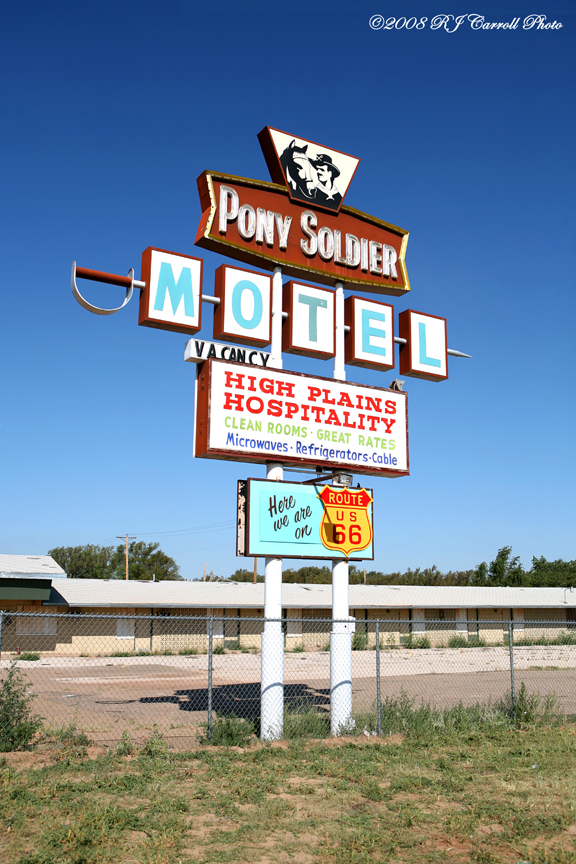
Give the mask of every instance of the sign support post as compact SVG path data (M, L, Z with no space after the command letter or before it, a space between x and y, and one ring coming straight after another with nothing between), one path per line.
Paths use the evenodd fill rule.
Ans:
M337 559L332 561L332 608L333 628L330 635L330 682L331 704L331 732L335 737L351 727L352 722L352 687L351 624L347 623L349 618L349 567L348 560ZM333 379L338 380L345 380L344 329L344 286L340 282L335 285L335 313L336 333L334 370Z
M261 739L268 741L281 739L283 734L284 689L283 685L284 663L284 642L282 630L282 559L265 557L265 584L264 629L261 640ZM274 268L272 287L272 322L270 367L282 369L282 274L281 267ZM271 462L266 464L266 480L283 481L283 468L281 464Z

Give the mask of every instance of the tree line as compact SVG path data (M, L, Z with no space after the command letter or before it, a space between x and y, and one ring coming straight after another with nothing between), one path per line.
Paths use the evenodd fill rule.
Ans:
M120 544L116 547L110 546L87 545L70 547L55 547L47 552L61 567L69 578L104 579L124 579L126 570L126 544ZM174 560L162 551L159 543L150 543L131 541L128 548L129 579L134 580L178 581L182 579L179 567Z
M473 569L442 572L437 567L409 569L404 572L385 573L374 570L366 570L365 577L363 568L351 564L349 570L350 584L389 585L451 586L520 587L576 587L576 561L548 560L544 557L533 557L531 569L524 569L518 556L513 557L511 545L500 548L492 562L483 562ZM331 568L327 566L304 566L297 569L284 569L283 574L283 583L330 584L332 579ZM253 582L253 571L240 568L231 577L231 581ZM263 576L258 575L258 581L263 581Z
M512 546L504 546L490 563L483 562L473 569L442 572L437 567L409 569L404 572L386 573L374 570L365 570L360 566L350 564L350 584L389 585L454 586L576 587L576 561L548 560L544 557L533 557L531 569L524 570L518 556L512 556ZM48 552L71 578L125 579L125 545L120 543L117 547L91 545L52 548ZM159 543L150 543L131 541L128 548L129 579L138 580L177 581L183 578L175 561L160 549ZM307 566L283 569L283 583L330 584L332 579L331 566ZM239 568L228 579L218 576L213 577L213 581L253 582L253 569ZM262 582L265 576L258 574L257 581Z

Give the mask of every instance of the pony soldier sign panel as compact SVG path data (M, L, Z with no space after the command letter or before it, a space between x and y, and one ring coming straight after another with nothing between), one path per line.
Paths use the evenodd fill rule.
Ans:
M267 270L280 266L284 274L298 278L305 276L318 283L333 286L338 282L360 287L362 291L401 296L410 290L405 261L408 233L402 229L345 206L338 212L317 212L312 202L307 206L292 199L286 186L206 171L197 179L203 213L195 240L196 245Z

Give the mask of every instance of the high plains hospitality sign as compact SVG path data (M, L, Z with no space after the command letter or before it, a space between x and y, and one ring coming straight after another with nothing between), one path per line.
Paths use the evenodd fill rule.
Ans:
M407 393L255 366L249 369L225 361L210 359L203 364L199 372L196 417L196 456L250 462L280 461L287 464L298 464L350 470L359 473L395 477L409 474L407 403Z

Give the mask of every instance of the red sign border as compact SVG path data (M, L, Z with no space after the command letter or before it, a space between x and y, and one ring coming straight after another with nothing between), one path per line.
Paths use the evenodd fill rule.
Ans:
M386 468L379 469L372 467L362 469L359 465L322 460L317 462L308 457L285 456L279 453L275 458L269 451L265 454L240 454L226 450L215 449L208 450L207 444L210 434L210 380L212 364L224 363L244 369L246 365L214 358L210 358L198 366L198 377L195 436L195 457L256 464L264 464L268 462L276 462L289 465L312 465L326 471L342 471L348 473L391 478L410 476L408 421L408 393L368 385L300 373L284 370L269 368L270 373L278 372L287 375L327 382L332 385L337 384L344 386L348 384L380 392L384 391L392 393L394 397L404 397L406 401L406 456L407 466L406 470L397 470Z

